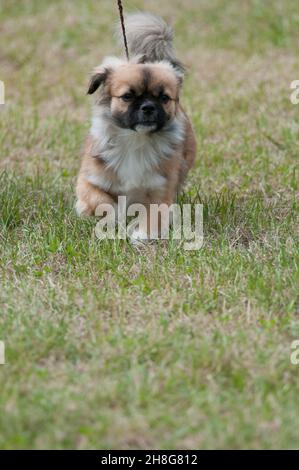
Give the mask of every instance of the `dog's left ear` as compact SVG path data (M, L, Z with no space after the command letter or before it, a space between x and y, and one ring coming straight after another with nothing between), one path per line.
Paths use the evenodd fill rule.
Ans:
M87 94L93 94L100 86L100 85L104 84L107 78L109 73L109 69L105 68L103 68L96 71L95 71L91 78Z
M173 60L172 65L173 66L179 85L181 86L183 83L185 76L186 71L185 68L181 62L178 61L174 62Z
M181 62L177 61L176 62L172 61L171 64L172 68L177 80L179 87L182 87L185 77L185 68Z

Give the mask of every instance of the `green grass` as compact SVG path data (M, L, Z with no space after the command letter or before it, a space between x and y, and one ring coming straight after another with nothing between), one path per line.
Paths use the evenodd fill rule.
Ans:
M298 199L299 106L290 104L290 82L298 78L299 12L296 0L250 1L190 0L182 1L125 1L128 10L145 9L162 14L176 26L176 45L190 72L184 87L184 105L192 117L199 144L196 168L191 172L182 201L193 200L204 204L204 247L199 251L187 252L179 245L161 243L136 252L126 241L100 242L94 237L95 220L79 220L74 213L74 186L90 112L86 89L89 71L108 53L119 52L112 39L111 29L118 16L112 1L13 1L1 3L1 60L0 79L6 83L6 105L0 107L0 339L6 342L6 364L0 367L0 449L78 448L298 448L299 437L298 424L299 394L298 368L290 363L291 341L299 338Z

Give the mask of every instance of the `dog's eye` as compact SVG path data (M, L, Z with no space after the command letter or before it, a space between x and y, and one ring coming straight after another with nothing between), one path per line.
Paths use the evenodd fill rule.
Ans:
M130 92L128 92L121 96L121 99L126 102L127 102L131 101L134 97L134 94Z
M170 100L171 98L166 94L161 94L160 98L162 102L162 103L167 104Z

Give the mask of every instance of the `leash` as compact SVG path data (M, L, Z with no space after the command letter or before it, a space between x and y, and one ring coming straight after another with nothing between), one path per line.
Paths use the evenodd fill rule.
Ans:
M121 0L117 0L119 11L120 19L122 30L123 35L124 43L126 54L127 59L129 62L129 55L127 39L126 35L125 22L124 18L122 2Z

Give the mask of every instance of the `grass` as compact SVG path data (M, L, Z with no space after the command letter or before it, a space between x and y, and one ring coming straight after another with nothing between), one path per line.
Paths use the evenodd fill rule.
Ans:
M139 253L124 241L98 243L93 234L95 220L79 220L74 213L74 184L79 165L80 151L88 126L90 100L85 96L89 70L106 54L119 51L111 39L111 28L117 17L111 1L28 0L1 2L1 78L6 84L6 105L0 107L0 280L0 339L6 342L6 364L0 367L0 449L77 448L127 449L136 448L298 448L299 369L290 363L291 342L299 337L298 262L298 194L299 108L289 102L291 80L298 79L299 13L296 0L250 1L190 0L182 1L126 1L126 10L145 9L162 14L176 26L176 45L190 72L184 88L184 103L193 120L199 145L197 162L181 200L198 200L204 204L204 248L190 253L171 243L154 245Z

